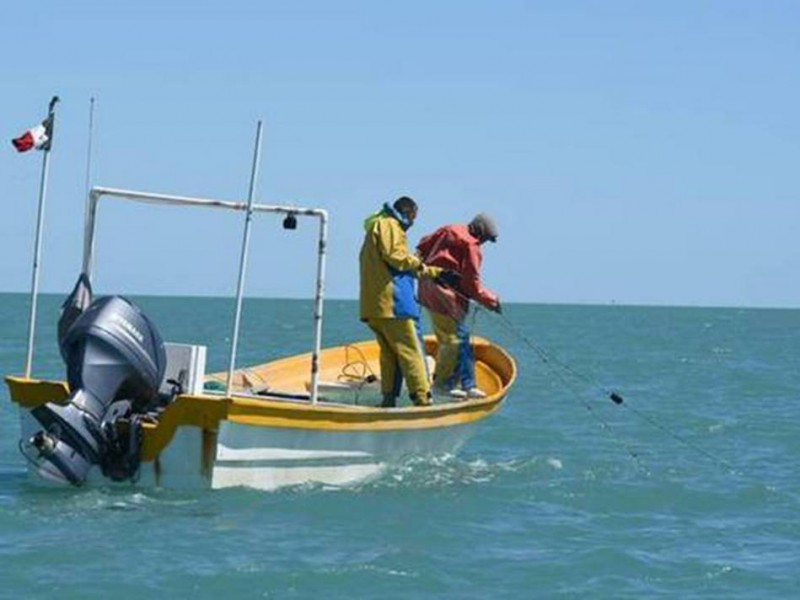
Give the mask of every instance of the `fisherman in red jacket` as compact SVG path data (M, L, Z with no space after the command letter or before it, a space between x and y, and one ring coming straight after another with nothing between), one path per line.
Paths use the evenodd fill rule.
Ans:
M422 239L417 248L422 261L426 264L457 272L462 277L455 287L446 287L430 279L419 281L419 301L429 312L439 346L434 377L435 391L459 398L482 398L486 395L476 384L474 355L470 340L470 332L466 321L470 299L491 310L499 313L501 309L500 300L497 294L482 285L480 275L482 252L481 245L487 241L496 242L498 235L497 225L489 215L481 212L467 225L457 224L444 226Z

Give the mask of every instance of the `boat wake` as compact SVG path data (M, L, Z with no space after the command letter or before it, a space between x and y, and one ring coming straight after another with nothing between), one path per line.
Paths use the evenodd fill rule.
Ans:
M479 486L500 480L534 476L562 468L561 462L558 458L528 457L520 457L499 461L491 461L484 458L466 458L449 454L441 456L411 458L399 464L388 467L386 472L378 478L358 486L362 489L405 488L444 488L460 486Z

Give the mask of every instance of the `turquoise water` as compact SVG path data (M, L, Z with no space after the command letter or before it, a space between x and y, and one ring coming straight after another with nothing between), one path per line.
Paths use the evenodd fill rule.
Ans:
M502 411L486 422L457 457L422 458L403 464L376 481L347 490L310 486L271 493L235 489L212 492L180 492L119 487L88 490L46 490L29 483L17 451L18 419L4 388L0 400L0 598L413 598L800 598L800 435L800 310L773 310L510 305L505 312L514 330L493 315L479 315L474 330L506 346L517 359L521 375ZM140 297L139 302L169 340L208 344L210 369L225 369L232 317L230 300ZM306 350L311 343L310 302L261 300L246 302L241 358L245 364ZM0 372L22 372L27 331L27 297L0 294ZM59 297L43 298L35 368L37 375L59 377L63 370L53 337ZM355 302L331 302L326 305L325 345L369 337L357 319ZM621 390L627 404L614 405L584 379L573 378L542 358L519 334L603 388Z

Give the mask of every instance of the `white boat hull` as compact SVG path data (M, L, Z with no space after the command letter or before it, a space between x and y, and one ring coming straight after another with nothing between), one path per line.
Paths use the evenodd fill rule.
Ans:
M352 485L378 476L390 465L410 456L439 455L456 452L474 431L474 424L457 425L443 429L423 429L388 432L363 431L357 432L314 430L299 432L295 429L247 426L224 421L221 425L211 485L215 489L228 487L243 486L266 490L312 482L338 486Z
M333 486L354 485L380 476L386 468L411 456L440 456L456 452L475 431L475 423L459 424L444 428L389 431L335 431L255 426L223 421L220 426L211 464L204 457L207 434L197 427L179 427L167 449L154 461L142 463L137 485L178 489L191 489L243 487L269 491L283 487L314 483ZM42 428L28 410L20 410L22 439L27 439ZM98 467L92 467L87 484L110 485ZM36 474L35 465L29 465L31 473Z

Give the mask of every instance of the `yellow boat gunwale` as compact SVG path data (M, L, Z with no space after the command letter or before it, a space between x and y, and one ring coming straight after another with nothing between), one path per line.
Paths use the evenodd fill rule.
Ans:
M484 398L438 404L427 407L408 406L391 409L320 402L313 404L305 400L291 400L233 393L230 397L215 394L179 395L159 416L158 423L145 423L142 456L144 462L155 460L168 445L181 425L202 428L204 435L217 433L221 421L253 426L345 432L378 432L426 429L462 425L481 420L498 409L517 377L516 362L505 350L482 338L475 338L475 355L480 377L496 377L495 391ZM6 380L12 401L29 410L46 402L65 402L70 397L66 382L7 376ZM239 377L260 369L274 372L278 369L299 368L312 359L310 353L285 358L237 371ZM376 352L377 345L373 340L324 350L320 357L333 356L347 348L357 348L361 351ZM426 351L435 352L435 340L426 337Z

